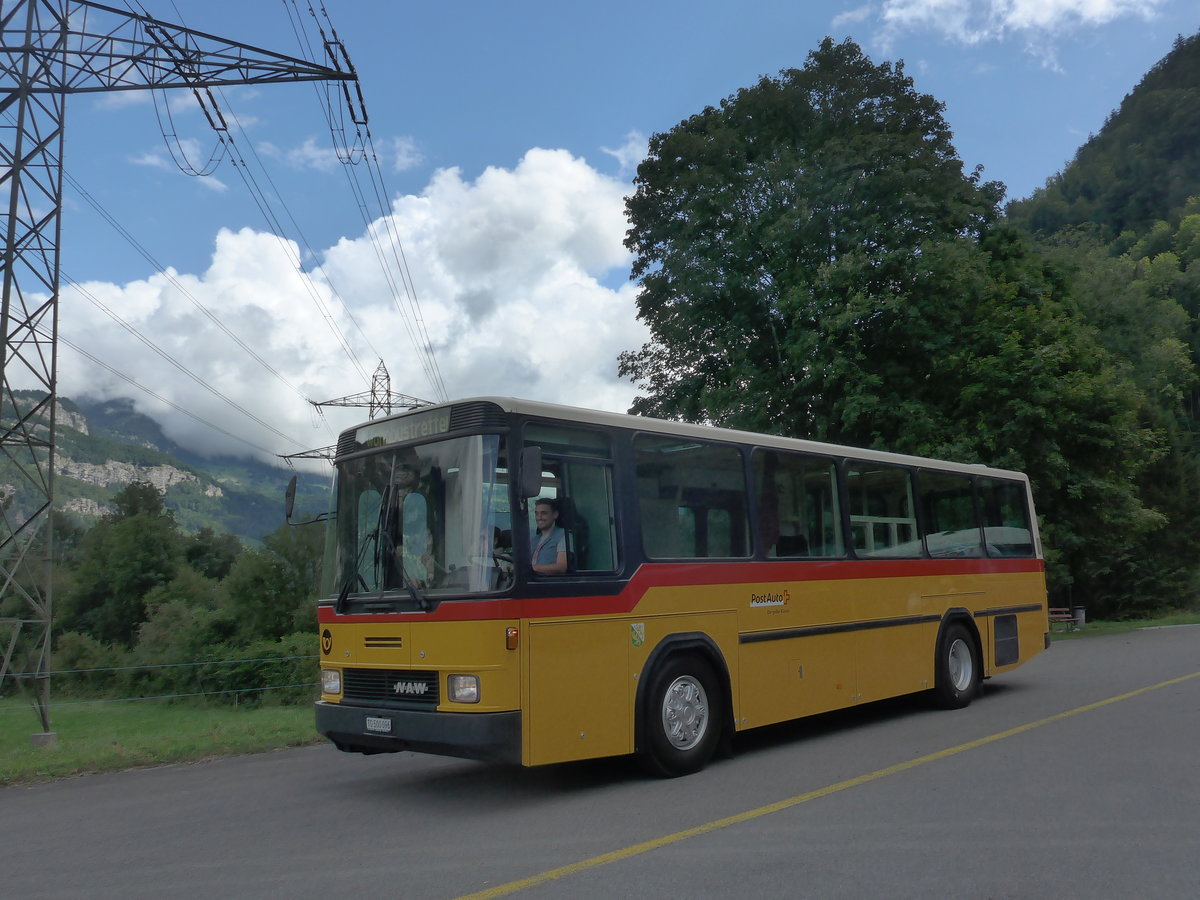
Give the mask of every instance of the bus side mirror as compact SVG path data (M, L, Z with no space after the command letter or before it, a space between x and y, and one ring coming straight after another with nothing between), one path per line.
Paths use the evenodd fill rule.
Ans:
M292 475L285 492L285 519L290 525L292 516L294 509L295 497L297 486L297 475Z
M325 521L333 518L333 514L329 512L323 512L308 520L300 522L293 522L292 517L294 510L298 476L292 475L285 492L285 519L288 525L297 526L307 525Z
M520 465L520 483L521 497L526 499L537 496L541 492L542 482L542 452L540 447L527 447L522 450Z

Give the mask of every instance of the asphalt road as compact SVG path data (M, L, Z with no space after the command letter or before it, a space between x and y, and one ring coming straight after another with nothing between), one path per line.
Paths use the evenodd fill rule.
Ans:
M916 699L886 703L741 735L733 759L720 759L698 775L663 781L646 778L622 759L525 770L408 754L361 757L323 746L0 790L0 897L316 897L449 898L477 892L520 897L930 897L1200 897L1200 627L1182 627L1060 643L1015 673L988 682L985 696L964 711L933 711Z

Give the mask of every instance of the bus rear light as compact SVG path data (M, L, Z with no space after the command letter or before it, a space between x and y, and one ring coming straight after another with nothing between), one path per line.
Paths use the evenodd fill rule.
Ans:
M472 675L450 675L448 679L448 691L450 701L461 703L478 703L480 698L478 676Z
M517 626L508 626L506 629L505 645L507 650L513 650L517 649L519 636L519 630Z
M341 672L337 669L322 669L320 674L321 676L322 693L335 695L342 693Z

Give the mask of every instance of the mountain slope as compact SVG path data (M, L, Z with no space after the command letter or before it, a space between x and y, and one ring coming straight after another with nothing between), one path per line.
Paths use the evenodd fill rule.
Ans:
M246 459L203 457L169 440L155 421L135 411L131 400L77 402L60 397L57 419L55 507L86 524L111 510L111 498L131 482L150 482L164 493L164 502L184 529L193 533L204 527L230 532L246 540L257 541L283 523L283 492L293 471L284 466L274 466ZM325 509L329 484L328 476L299 473L298 505L305 509ZM2 481L14 480L0 472Z
M1111 241L1126 231L1143 234L1157 221L1177 217L1190 196L1200 195L1200 34L1178 38L1169 54L1151 69L1104 124L1103 128L1080 148L1070 164L1027 199L1011 202L1006 210L1011 220L1045 236L1066 227L1095 223L1104 241Z

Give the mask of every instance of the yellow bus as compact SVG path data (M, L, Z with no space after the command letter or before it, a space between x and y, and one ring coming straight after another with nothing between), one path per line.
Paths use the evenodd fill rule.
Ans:
M478 398L429 407L366 422L339 435L327 557L328 594L319 603L321 696L315 707L318 730L342 750L366 753L408 750L530 766L633 753L652 773L671 776L697 771L738 731L922 691L943 707L964 707L977 695L982 679L1011 670L1049 646L1044 566L1028 479L1021 473L779 437L502 398Z

